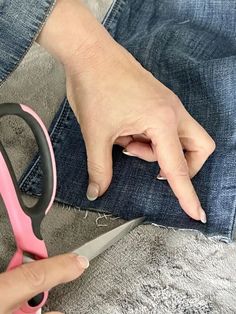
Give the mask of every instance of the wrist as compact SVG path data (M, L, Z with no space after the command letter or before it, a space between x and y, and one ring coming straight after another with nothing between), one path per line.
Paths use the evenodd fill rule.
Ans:
M101 54L106 41L113 41L113 40L105 29L96 19L88 9L78 0L57 0L57 2L54 9L43 28L37 39L37 42L62 63L66 67L71 67L75 62L83 68L88 67L91 60L99 59Z

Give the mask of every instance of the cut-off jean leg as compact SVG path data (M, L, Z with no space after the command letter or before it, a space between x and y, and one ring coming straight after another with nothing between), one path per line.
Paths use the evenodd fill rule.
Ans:
M188 217L181 209L167 182L155 180L159 170L157 163L150 163L121 154L123 149L115 145L113 150L114 172L111 185L106 193L94 202L87 201L86 194L88 180L85 147L79 125L65 98L51 125L50 132L56 156L58 176L57 200L77 207L88 208L105 211L126 219L145 215L148 222L179 228L194 229L228 242L233 238L235 219L236 195L236 45L235 37L236 29L235 0L133 0L116 0L103 23L114 39L131 52L139 62L159 80L177 94L190 114L203 126L216 142L217 147L215 153L211 156L197 176L192 180L209 221L205 225ZM41 179L39 162L35 159L21 179L21 189L32 194L40 194Z

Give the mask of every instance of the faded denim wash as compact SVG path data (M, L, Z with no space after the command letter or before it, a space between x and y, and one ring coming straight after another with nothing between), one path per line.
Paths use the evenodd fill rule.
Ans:
M45 21L52 9L56 0L0 0L0 85L4 82L11 72L16 69L16 68L29 49L39 33Z
M215 139L217 146L216 151L209 159L193 182L209 220L206 225L191 219L182 211L167 182L156 180L159 165L123 155L122 148L115 146L113 151L114 171L112 183L105 195L93 202L86 200L86 192L88 179L86 165L86 152L80 128L65 98L51 125L50 132L56 156L58 176L57 200L77 207L88 208L110 212L123 218L128 219L144 215L147 221L166 226L198 230L211 236L215 236L224 241L230 241L233 236L235 220L236 192L236 85L236 0L116 0L104 21L104 25L113 37L133 54L145 68L152 72L154 76L177 94L189 112L208 132ZM36 157L21 180L21 189L32 194L40 195L40 174L38 157Z

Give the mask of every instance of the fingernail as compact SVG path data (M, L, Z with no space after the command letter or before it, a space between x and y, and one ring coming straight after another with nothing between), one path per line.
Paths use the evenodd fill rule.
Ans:
M82 268L87 269L89 266L89 261L87 257L83 256L77 256L77 260L78 260Z
M86 195L89 201L93 201L97 199L99 195L99 185L95 183L89 183L88 190L87 188L87 193Z
M129 152L125 149L121 152L124 152L122 153L128 156L135 157L137 156Z
M167 180L167 178L163 176L161 176L160 173L157 177L158 180Z
M200 221L205 224L207 221L207 219L205 211L201 208L200 209Z

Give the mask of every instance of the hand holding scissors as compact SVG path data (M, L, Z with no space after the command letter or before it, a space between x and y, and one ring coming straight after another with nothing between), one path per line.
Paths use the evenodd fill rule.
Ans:
M48 133L44 125L35 112L25 105L5 103L0 105L0 118L5 115L16 115L22 118L30 127L34 135L39 148L39 152L41 159L41 165L43 177L42 190L42 195L34 206L30 208L26 206L23 202L13 169L7 154L1 142L0 143L0 192L7 211L15 239L17 248L16 252L10 262L7 271L11 270L21 265L27 261L42 260L48 257L47 249L40 232L40 227L41 223L51 206L55 197L56 189L56 169L55 160L52 147ZM90 260L99 255L143 221L143 217L128 222L110 231L78 248L73 252L77 255L85 256ZM14 312L14 314L37 313L46 302L48 295L47 289L44 291L40 291ZM80 266L80 274L84 270ZM42 261L42 266L47 261ZM53 286L52 282L49 286Z
M60 284L68 282L77 278L80 276L88 265L87 263L81 263L78 256L71 254L66 254L46 259L25 264L18 267L9 272L0 273L0 314L12 314L18 308L19 308L29 300L43 291L47 291ZM50 312L50 314L55 314L58 312ZM41 313L40 309L35 313Z
M51 143L45 126L35 112L25 105L4 103L0 105L0 117L7 115L15 115L24 119L31 129L37 142L41 159L41 167L43 175L43 180L42 195L34 206L30 208L23 203L15 174L7 154L1 142L0 143L0 192L8 214L15 240L17 249L8 267L8 271L24 263L24 256L30 256L32 260L37 260L47 258L48 256L46 247L40 232L40 226L43 219L50 208L55 196L56 188L56 169L55 160ZM47 299L47 291L39 294L34 298L25 304L22 308L15 312L16 314L29 313L35 313Z

